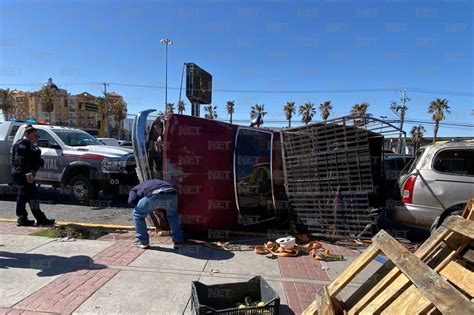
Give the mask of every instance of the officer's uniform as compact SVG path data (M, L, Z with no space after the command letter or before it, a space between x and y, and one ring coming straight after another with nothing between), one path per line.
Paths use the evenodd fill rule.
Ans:
M27 174L35 175L39 168L43 166L44 162L41 158L41 150L27 139L24 138L15 143L13 147L12 158L12 165L11 174L14 182L17 187L17 195L16 214L18 218L18 223L23 223L27 221L28 214L26 210L26 203L29 202L31 211L37 222L38 225L48 221L44 213L40 210L37 189L35 182L31 183L28 183L27 178Z

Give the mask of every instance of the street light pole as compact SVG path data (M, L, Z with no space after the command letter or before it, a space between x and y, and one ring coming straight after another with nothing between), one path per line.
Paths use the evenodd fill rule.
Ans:
M173 41L169 39L165 38L164 38L160 40L160 43L166 46L165 59L165 109L164 113L166 116L167 110L167 103L168 105L167 98L167 82L168 64L168 46L173 44Z

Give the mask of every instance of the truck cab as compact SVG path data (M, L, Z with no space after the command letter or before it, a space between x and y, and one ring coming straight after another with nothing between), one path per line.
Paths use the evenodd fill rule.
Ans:
M136 118L133 139L138 171L141 179L161 178L172 183L178 189L179 203L178 209L184 229L202 230L235 228L240 225L251 225L288 218L287 203L284 188L279 132L269 129L240 126L218 121L182 115L172 114L167 116L165 126L155 128L159 121L155 121L149 133L144 122L147 116L142 113ZM155 139L158 139L160 148L157 155L152 148L157 146ZM153 130L164 130L159 137L153 134Z

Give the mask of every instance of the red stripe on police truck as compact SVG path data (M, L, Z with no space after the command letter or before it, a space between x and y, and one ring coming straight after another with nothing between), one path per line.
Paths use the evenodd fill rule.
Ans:
M105 158L106 158L106 156L94 154L90 154L89 153L85 154L65 154L62 156L67 157L74 157L88 159L101 160Z

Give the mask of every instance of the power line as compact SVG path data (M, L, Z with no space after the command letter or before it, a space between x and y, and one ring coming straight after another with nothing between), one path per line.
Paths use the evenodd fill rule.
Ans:
M213 89L213 92L224 93L250 93L273 94L313 94L336 93L353 93L376 92L397 92L402 90L405 88L395 87L389 88L372 88L350 89L320 89L298 90L264 90L242 89ZM474 93L462 91L438 90L434 89L412 88L408 88L411 92L433 94L439 94L461 96L474 97ZM109 82L111 85L146 88L162 89L166 89L166 86L127 83L113 82ZM59 82L60 85L96 85L100 86L103 82ZM0 83L0 85L13 85L22 86L41 85L44 83ZM179 90L181 87L168 87L168 89L175 90Z

